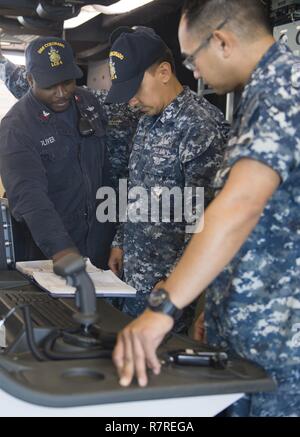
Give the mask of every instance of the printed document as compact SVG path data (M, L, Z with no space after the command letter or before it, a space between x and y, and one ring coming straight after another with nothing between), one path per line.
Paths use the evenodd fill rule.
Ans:
M53 263L50 259L43 261L16 262L16 269L27 276L34 280L35 283L43 289L49 292L54 297L74 297L75 292L75 288L67 284L65 279L58 276L53 272ZM95 287L97 296L100 297L135 297L136 293L136 290L122 281L111 271L104 271L97 268L91 264L90 260L87 260L86 265L86 270L93 282Z

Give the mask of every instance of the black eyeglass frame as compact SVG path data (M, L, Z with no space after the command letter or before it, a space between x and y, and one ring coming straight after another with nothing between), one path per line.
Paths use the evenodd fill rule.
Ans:
M226 25L229 20L228 16L226 19L222 21L220 25L210 33L208 37L199 46L192 54L186 57L183 61L183 63L184 67L191 71L195 71L196 67L195 62L196 57L199 53L202 50L207 46L214 35L214 32L220 30Z

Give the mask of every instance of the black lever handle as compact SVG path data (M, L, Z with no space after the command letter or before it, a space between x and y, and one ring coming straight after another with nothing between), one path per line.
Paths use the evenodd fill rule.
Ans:
M68 284L76 288L76 304L80 312L74 316L76 320L88 330L91 325L95 323L98 319L95 287L90 277L86 271L86 267L84 259L80 256L76 254L69 254L54 263L54 273L66 279Z

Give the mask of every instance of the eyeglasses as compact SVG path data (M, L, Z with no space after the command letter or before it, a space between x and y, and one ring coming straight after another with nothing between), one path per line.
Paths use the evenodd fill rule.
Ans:
M200 44L200 45L192 54L188 56L184 59L183 64L187 69L191 71L195 71L196 69L195 60L196 62L196 57L202 49L203 49L207 46L214 35L214 32L223 28L227 22L228 22L229 18L226 18L215 30L211 32L204 42Z

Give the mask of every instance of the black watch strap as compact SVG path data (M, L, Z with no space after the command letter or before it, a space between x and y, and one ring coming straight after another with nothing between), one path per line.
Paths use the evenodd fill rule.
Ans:
M176 321L181 317L182 311L175 306L171 300L169 294L167 290L161 288L157 290L153 290L149 297L148 304L149 309L155 312L160 313L167 315L171 317Z

